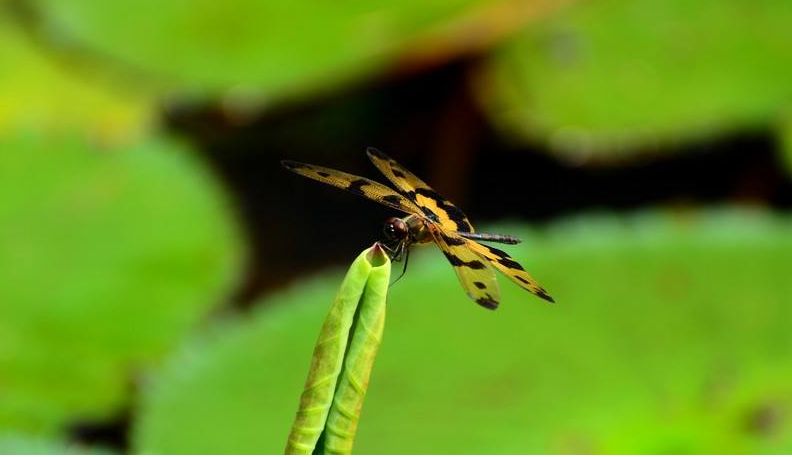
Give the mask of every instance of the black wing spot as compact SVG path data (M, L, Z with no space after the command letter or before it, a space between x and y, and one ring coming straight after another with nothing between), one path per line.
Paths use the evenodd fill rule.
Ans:
M474 284L478 289L485 289L487 285L479 281L475 281Z
M509 258L510 256L505 252L497 248L492 247L488 246L484 246L493 254L494 254L499 257L504 258Z
M346 189L347 190L353 193L360 194L364 194L362 188L370 183L365 180L361 179L357 179L349 183Z
M389 203L394 204L401 204L401 200L402 200L399 196L395 195L387 195L383 197L382 196L382 200Z
M424 196L433 200L437 203L438 207L447 213L448 217L457 224L457 231L468 232L472 232L472 226L467 222L465 214L458 208L449 202L437 192L432 189L426 188L420 188L415 191L416 194Z
M438 216L430 209L424 206L420 206L421 209L425 216L433 222L435 223L439 223L440 222Z
M317 171L317 174L322 177L325 178L327 178L331 176L330 174L322 171Z
M500 264L508 268L519 270L523 270L522 266L520 264L513 260L509 258L501 258L497 260Z
M416 199L416 191L408 191L406 192L401 192L403 196L404 196L409 200L417 205L422 211L427 218L429 218L432 222L439 223L439 219L437 215L429 208L425 206L419 205Z
M464 261L455 255L447 252L444 253L448 260L453 266L458 267L467 267L476 270L487 268L481 261L477 260L470 261L468 262Z
M472 226L466 221L466 216L459 209L454 206L445 206L444 204L443 208L446 212L451 220L452 220L456 223L458 231L469 232L473 230Z
M498 302L494 300L488 295L487 297L483 297L476 299L476 303L488 309L495 310L498 306Z
M507 253L499 249L489 246L485 246L489 251L497 257L497 262L504 266L508 268L524 271L523 267L518 263L512 259L510 257Z
M525 284L530 284L530 281L529 281L522 277L518 276L514 276L516 279Z
M397 169L393 169L391 170L394 176L403 179L407 177L402 173L402 172Z

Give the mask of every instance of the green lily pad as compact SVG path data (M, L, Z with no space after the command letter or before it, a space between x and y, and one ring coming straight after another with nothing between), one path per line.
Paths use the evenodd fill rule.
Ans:
M443 256L433 248L416 248L407 276L391 288L384 337L360 421L355 453L517 453L790 452L792 429L792 333L789 326L792 321L792 220L764 213L734 210L681 215L650 213L634 217L587 217L532 231L514 225L505 229L527 241L508 249L528 267L558 302L551 306L502 279L502 303L498 311L487 311L468 300ZM168 362L161 377L149 384L135 418L134 449L142 453L278 453L283 449L311 360L311 350L342 273L336 270L264 300L253 315L220 323ZM763 420L763 411L777 411Z
M67 422L105 418L127 402L135 373L153 362L175 343L228 292L239 268L240 251L235 229L219 187L183 146L162 139L123 149L100 149L81 140L20 134L0 140L0 275L3 279L0 296L0 427L48 433Z
M706 0L702 1L610 0L578 3L531 29L495 54L480 80L479 95L495 123L513 138L544 142L573 159L620 157L636 152L739 129L770 127L781 110L792 103L792 54L791 3L768 0L753 2Z
M114 79L92 67L88 67L42 47L30 40L14 22L0 11L0 118L0 133L35 129L49 133L78 132L107 143L118 143L136 139L146 132L152 122L153 110L152 96L124 81Z
M403 54L411 52L422 37L429 39L457 20L467 20L477 6L486 5L482 0L436 0L417 2L403 0L377 6L358 0L340 2L278 1L241 0L222 2L202 0L160 2L155 0L98 2L90 0L78 0L65 4L58 1L40 0L36 3L50 27L80 46L99 56L108 56L108 63L117 63L140 72L164 87L180 92L203 96L228 95L231 103L272 102L329 89L342 83L382 70ZM468 41L476 42L478 36L467 36ZM424 43L424 51L434 43Z

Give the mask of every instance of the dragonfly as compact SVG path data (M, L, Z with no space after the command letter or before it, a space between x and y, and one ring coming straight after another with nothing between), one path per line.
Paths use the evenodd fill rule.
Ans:
M397 190L369 179L329 168L287 160L281 162L286 169L303 176L350 192L394 209L407 215L403 217L390 217L384 222L381 244L394 262L405 258L405 269L411 246L432 243L436 244L453 267L460 282L469 297L478 304L488 309L496 309L500 302L500 292L495 273L496 269L522 288L549 302L554 303L553 299L525 270L522 266L502 250L480 243L489 242L508 244L517 244L521 241L514 236L476 232L465 214L424 182L378 149L367 148L367 155L374 165L393 185Z

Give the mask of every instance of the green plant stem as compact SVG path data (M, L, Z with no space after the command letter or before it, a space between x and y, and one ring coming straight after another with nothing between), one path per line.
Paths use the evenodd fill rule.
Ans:
M359 255L351 265L325 321L316 344L311 365L296 417L285 450L285 454L298 454L351 453L359 417L374 361L382 336L384 324L386 299L390 274L390 261L381 248L376 244Z

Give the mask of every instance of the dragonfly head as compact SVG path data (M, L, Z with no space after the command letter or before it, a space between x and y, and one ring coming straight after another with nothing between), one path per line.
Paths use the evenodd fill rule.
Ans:
M402 219L395 217L391 217L386 220L383 227L383 233L387 241L400 241L406 238L409 234L409 229L406 223Z

